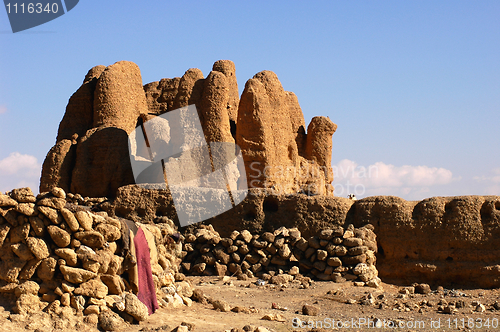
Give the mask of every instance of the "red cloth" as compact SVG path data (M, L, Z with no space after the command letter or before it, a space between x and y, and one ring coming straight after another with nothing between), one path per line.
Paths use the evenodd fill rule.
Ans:
M138 296L139 300L147 306L150 315L154 313L159 307L157 302L155 286L153 280L150 259L150 250L143 230L139 228L134 238L134 242L136 254L139 288L137 296Z

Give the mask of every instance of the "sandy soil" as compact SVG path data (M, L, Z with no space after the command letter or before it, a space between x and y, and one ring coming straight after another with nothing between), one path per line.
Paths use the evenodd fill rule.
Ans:
M194 324L194 331L224 331L249 325L265 327L271 331L311 331L315 326L317 331L368 331L372 330L391 331L458 331L463 330L500 331L500 305L495 305L496 301L500 302L500 289L449 290L445 289L435 290L429 294L400 294L402 287L383 283L379 289L354 286L352 282L341 283L325 282L314 282L306 289L301 288L300 283L291 283L284 287L268 284L261 286L255 285L256 279L241 281L234 278L225 283L217 277L187 277L193 286L203 291L206 296L214 300L226 300L232 308L240 307L243 312L222 312L214 310L212 305L194 302L192 306L175 309L160 309L146 321L136 325L124 326L123 332L148 331L170 331L183 322ZM4 302L0 309L0 331L26 331L26 322L9 319L10 307ZM302 309L305 304L312 305L318 309L317 316L307 316L302 314ZM453 313L446 313L442 310L450 304L454 304L456 308ZM265 315L276 316L280 321L270 321L262 319ZM53 328L47 327L39 331L51 332Z

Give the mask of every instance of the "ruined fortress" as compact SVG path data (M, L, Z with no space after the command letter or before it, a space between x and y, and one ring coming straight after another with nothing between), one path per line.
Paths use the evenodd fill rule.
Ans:
M107 67L97 65L88 72L82 85L70 99L57 136L56 144L49 152L43 165L40 192L56 187L85 196L111 198L101 207L109 212L137 221L153 223L157 217L166 216L175 220L176 213L168 190L148 190L134 186L127 146L127 135L138 125L157 115L191 104L196 105L207 142L234 142L242 148L250 191L247 198L233 209L206 221L225 237L232 231L247 229L253 232L272 231L282 226L296 227L306 236L311 236L328 227L352 224L358 227L372 223L378 240L378 256L377 267L382 278L403 282L424 281L431 283L451 283L491 287L500 286L500 250L500 197L493 196L434 197L416 203L390 196L369 197L356 202L333 195L331 166L332 136L337 127L330 119L320 116L313 118L307 129L296 95L284 90L276 75L269 71L260 72L246 82L243 93L239 96L234 63L222 59L214 63L212 70L205 79L199 69L189 69L181 78L163 79L143 86L139 69L134 63L122 61Z
M0 292L16 294L16 310L22 314L43 306L41 300L52 304L45 308L63 306L83 311L92 324L110 324L125 317L142 320L155 309L149 297L149 308L130 293L138 282L128 250L133 233L145 235L151 254L150 287L166 307L189 302L195 295L179 274L228 275L238 274L277 277L276 282L302 275L320 280L340 282L350 280L369 287L378 287L380 280L403 284L425 282L434 285L481 287L500 287L500 196L435 197L416 202L392 196L369 197L356 201L333 195L332 137L337 127L328 117L315 116L307 126L296 96L284 90L274 72L262 71L246 82L243 93L239 96L234 63L220 59L205 79L199 69L190 69L180 78L164 79L143 85L138 66L131 62L121 61L107 67L97 66L89 70L80 88L71 96L54 145L44 160L39 194L36 198L29 188L16 189L0 196ZM181 227L170 188L150 189L135 184L129 151L129 135L152 119L189 105L195 105L206 142L234 143L241 148L249 194L233 208L201 223ZM176 127L167 134L157 130L149 139L175 139ZM121 308L128 314L114 315L107 307ZM287 271L286 275L275 275L275 271ZM169 183L164 173L159 181Z

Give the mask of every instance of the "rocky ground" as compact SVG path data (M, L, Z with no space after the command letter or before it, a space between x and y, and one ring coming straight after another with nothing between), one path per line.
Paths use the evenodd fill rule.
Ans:
M266 284L258 286L258 279L239 280L227 277L187 277L196 290L198 299L204 303L194 301L190 308L185 306L175 309L161 309L144 321L137 325L123 325L122 332L142 331L146 332L159 331L250 331L326 331L330 330L361 331L371 330L426 331L451 331L470 330L495 331L500 330L500 289L451 290L440 287L426 294L426 287L405 287L382 283L378 289L357 286L352 282L338 283L317 281L309 283L292 282L281 286ZM20 331L33 330L40 332L64 331L64 322L56 323L47 319L28 318L11 314L7 298L3 297L0 309L0 331ZM96 331L83 322L75 327L81 331Z

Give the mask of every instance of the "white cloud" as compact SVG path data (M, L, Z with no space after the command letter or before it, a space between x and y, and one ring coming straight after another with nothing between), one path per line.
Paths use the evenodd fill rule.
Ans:
M495 168L490 171L490 175L488 176L476 176L472 178L477 182L475 183L477 183L481 185L486 195L500 195L500 166L499 168Z
M345 159L333 166L334 176L335 195L344 197L348 194L353 193L360 197L379 195L393 195L412 200L417 199L422 199L432 195L434 187L448 185L461 179L459 178L454 178L451 171L443 168L424 166L409 166L411 165L397 166L378 162L367 167L359 165L355 162L347 159Z
M3 105L0 105L0 114L3 114L7 112L7 107Z
M5 192L15 188L24 187L30 187L34 192L38 192L38 187L41 170L41 166L36 157L30 155L22 154L18 152L13 152L7 157L0 160L0 191Z

